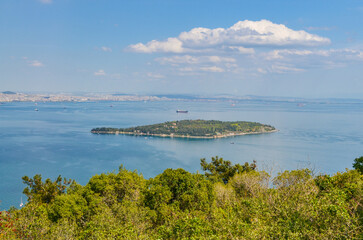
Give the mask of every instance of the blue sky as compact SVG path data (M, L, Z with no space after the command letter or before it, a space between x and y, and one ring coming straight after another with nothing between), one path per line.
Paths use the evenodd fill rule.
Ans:
M363 98L363 1L270 1L212 1L134 0L130 1L62 0L0 0L0 90L58 92L114 92L148 94L164 93L219 94L306 97L318 98L333 97L344 97Z

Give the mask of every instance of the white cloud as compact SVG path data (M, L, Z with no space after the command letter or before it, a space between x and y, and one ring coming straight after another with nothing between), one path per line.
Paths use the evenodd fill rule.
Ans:
M226 63L225 66L230 69L231 68L237 68L238 66L238 64L234 63Z
M40 0L38 1L44 4L50 4L54 1L50 0Z
M272 65L269 70L269 72L278 73L297 72L301 72L305 70L303 69L302 69L295 67L286 65L276 64L277 65Z
M44 65L44 64L37 60L31 60L33 61L28 61L29 65L33 67L43 67Z
M149 42L145 45L141 43L136 44L134 45L130 45L129 48L131 51L138 52L147 53L160 52L164 52L181 53L185 51L182 46L183 44L179 39L175 38L169 38L166 40L161 42L154 40L153 40Z
M113 74L111 74L111 78L114 79L121 79L121 74L117 73Z
M224 62L235 62L237 61L233 58L227 57L211 56L207 56L209 57L206 57L208 61L209 60L211 62L217 63Z
M254 54L255 52L256 51L252 48L247 48L239 46L232 46L228 47L228 48L234 51L236 51L241 54Z
M179 71L184 72L190 72L194 71L194 69L190 67L185 67L183 68L179 68Z
M260 67L256 69L255 69L258 73L263 74L275 73L279 74L283 74L291 72L301 72L305 71L304 69L300 68L298 68L290 64L274 63L274 64L267 66Z
M200 70L208 72L222 72L226 71L222 68L216 66L213 66L209 67L201 67Z
M112 49L108 47L102 46L101 49L102 51L107 52L112 52Z
M193 75L205 75L214 73L233 74L237 75L242 73L254 75L265 74L274 74L297 73L310 69L339 67L343 67L352 62L363 61L363 51L356 49L326 49L326 45L330 43L330 39L300 30L293 30L282 24L275 24L268 20L254 21L240 21L228 28L194 28L175 37L171 37L161 41L155 40L145 43L138 43L127 47L131 51L143 53L168 53L168 55L156 58L155 61L162 65L169 65L170 70L165 72L169 74L176 74L188 76ZM329 30L331 29L309 27L308 30ZM153 77L153 73L148 73L148 77Z
M307 29L309 31L330 31L336 28L337 27L317 27L312 26L304 28Z
M232 63L236 62L236 58L227 57L223 57L212 55L214 56L198 56L184 55L180 56L179 55L170 57L165 57L154 59L157 61L161 63L162 64L169 64L173 65L184 64L192 64L211 63Z
M168 73L175 74L192 75L214 73L239 74L242 72L252 74L274 74L297 73L311 69L328 69L342 67L346 66L350 63L363 61L363 51L356 49L319 49L315 48L311 49L282 49L268 50L271 48L265 48L260 50L251 56L242 54L232 54L234 57L229 57L224 54L221 56L216 55L204 56L197 54L177 55L157 58L154 60L163 65L168 65L172 68Z
M165 76L161 74L157 73L154 73L148 72L147 75L149 78L160 79L165 78Z
M104 70L102 69L99 70L95 72L94 73L95 76L105 76L106 74Z
M306 50L286 49L282 49L280 50L275 50L265 53L265 59L268 60L284 59L295 56L298 57L307 57L311 56L322 57L331 57L342 60L348 60L346 59L354 60L352 59L359 60L363 55L363 51L351 49L340 49L318 50Z
M179 56L180 55L176 56L168 57L157 58L154 60L161 63L162 64L180 64L184 63L191 64L196 64L200 62L199 58L194 56L187 55Z
M278 73L297 72L306 71L310 69L332 69L344 67L354 62L359 62L363 61L363 51L356 49L315 49L311 50L303 49L280 49L267 52L263 52L257 55L254 62L257 68L256 71L260 73Z
M261 68L257 68L257 70L259 73L266 74L267 72L265 69Z
M135 52L148 53L160 52L179 53L204 51L217 50L216 48L237 50L243 53L252 53L255 51L245 47L248 46L307 46L315 46L329 44L330 40L326 38L313 34L308 33L302 30L296 31L289 28L282 24L276 24L267 20L255 21L244 20L246 21L239 21L228 29L220 28L211 29L207 28L195 28L187 32L183 32L177 37L171 37L164 41L153 40L145 44L139 43L129 46L130 50Z
M306 56L314 54L314 52L310 50L305 50L287 49L283 49L281 50L275 50L268 52L264 54L266 60L273 60L286 58L284 57L290 55L302 56Z

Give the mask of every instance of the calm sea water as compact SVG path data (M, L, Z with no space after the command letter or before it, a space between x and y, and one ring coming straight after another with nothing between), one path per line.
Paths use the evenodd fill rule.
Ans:
M363 155L363 104L350 104L346 103L334 104L311 103L299 108L296 103L268 102L240 102L233 106L227 102L166 102L103 102L81 103L37 103L8 103L0 105L0 209L6 209L13 205L18 207L24 186L21 179L23 175L33 176L38 173L45 178L55 178L60 174L65 177L74 179L84 185L92 175L107 172L116 171L122 163L129 170L136 169L147 178L155 176L167 168L183 168L192 172L200 171L200 158L210 158L217 155L236 163L256 160L259 168L273 172L310 166L318 172L331 174L351 167L354 158ZM163 122L182 119L211 119L229 121L242 120L259 122L272 125L279 129L279 132L270 134L241 136L232 138L209 140L197 140L141 137L117 135L94 135L89 132L93 127L125 127ZM189 114L176 114L175 109L189 109ZM36 107L40 111L33 111Z

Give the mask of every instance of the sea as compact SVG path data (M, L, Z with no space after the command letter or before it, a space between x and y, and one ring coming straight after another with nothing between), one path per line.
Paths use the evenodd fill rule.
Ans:
M0 210L8 209L12 206L19 208L21 199L25 202L27 198L21 193L26 186L22 183L22 175L31 177L40 173L44 180L48 178L54 180L58 175L75 180L84 186L94 174L117 172L121 165L130 170L135 170L146 178L154 177L168 168L182 168L191 172L203 172L200 166L200 159L218 156L235 163L242 163L256 161L258 169L267 171L274 177L281 171L304 168L310 168L314 174L332 174L350 169L355 158L363 155L363 102L341 101L313 101L302 103L294 101L246 100L234 101L213 101L186 100L182 101L88 102L13 102L0 104ZM248 135L218 139L191 139L91 134L90 129L97 127L109 127L122 128L184 119L197 119L231 121L249 121L258 122L276 127L279 131L275 133ZM176 113L177 109L188 110L188 113Z

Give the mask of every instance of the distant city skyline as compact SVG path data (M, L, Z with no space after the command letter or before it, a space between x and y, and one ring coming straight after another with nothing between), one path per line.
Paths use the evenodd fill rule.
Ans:
M114 92L144 94L229 94L237 96L251 95L314 98L363 98L363 30L361 26L363 19L363 2L359 1L252 1L174 1L151 0L125 1L18 0L14 1L0 1L0 91L31 92Z

